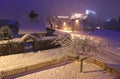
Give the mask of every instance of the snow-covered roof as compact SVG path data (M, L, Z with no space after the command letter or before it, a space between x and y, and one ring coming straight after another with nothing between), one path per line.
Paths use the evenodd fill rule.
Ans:
M0 41L0 45L3 44L7 44L9 42L21 42L20 38L13 38L15 39L6 40L2 40Z
M33 35L29 34L25 34L21 39L21 41L25 42L23 41L31 39L36 41L40 39L38 38Z
M16 38L8 40L2 40L1 39L0 44L7 44L9 42L25 42L27 40L39 41L40 40L53 40L57 38L57 36L51 36L39 38L33 35L29 34L26 34L20 38Z
M2 40L1 39L0 44L7 44L9 42L25 42L23 41L31 39L34 40L40 40L40 39L30 34L26 34L21 38L16 38L8 40Z

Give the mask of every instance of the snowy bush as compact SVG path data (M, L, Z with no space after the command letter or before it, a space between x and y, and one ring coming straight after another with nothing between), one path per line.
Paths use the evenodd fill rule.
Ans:
M10 27L6 25L6 26L1 27L0 32L0 40L9 39L11 39L13 36L12 30L9 28Z
M72 36L72 38L59 36L58 39L57 39L52 43L59 44L60 44L62 48L61 47L62 50L61 51L65 57L66 60L64 61L67 62L68 55L69 56L71 56L76 58L80 58L80 63L81 61L80 68L81 66L80 72L82 72L83 60L88 58L94 55L91 54L92 51L96 51L98 48L98 46L95 42L94 44L94 40L92 40L87 37L82 38L84 37L82 36L78 37L80 36Z
M58 44L62 45L60 46L63 47L63 51L61 52L63 52L67 55L78 56L79 55L88 54L89 52L97 50L98 46L98 45L94 43L95 42L87 37L84 37L84 39L80 37L75 36L72 38L59 36L58 39L54 40L53 43Z

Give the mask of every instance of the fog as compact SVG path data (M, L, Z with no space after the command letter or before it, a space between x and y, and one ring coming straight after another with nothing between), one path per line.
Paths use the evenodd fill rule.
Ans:
M84 13L86 9L90 9L96 11L98 17L102 18L117 17L120 15L120 10L119 12L120 4L119 6L120 0L0 0L0 19L11 19L18 20L21 25L20 27L23 28L31 28L29 27L33 28L33 26L27 26L27 25L25 26L24 24L28 24L30 23L30 19L28 15L31 10L33 10L37 13L38 13L40 20L44 18L45 20L45 16L50 15L71 15L73 13L78 12L82 12Z

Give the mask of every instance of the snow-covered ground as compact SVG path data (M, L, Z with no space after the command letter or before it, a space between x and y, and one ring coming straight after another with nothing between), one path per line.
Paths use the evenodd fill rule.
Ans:
M7 79L34 79L32 78L37 79L81 79L79 78L86 79L115 79L112 77L103 70L97 66L90 63L84 63L84 73L80 74L79 71L79 63L73 62L75 63L72 63L65 65L60 66L56 65L56 67L49 67L42 70L32 71L35 73L30 73L31 71L26 74L28 75L25 75L19 74L15 76L11 76L8 78ZM0 58L0 62L3 64L0 64L0 71L4 71L14 69L20 68L32 65L34 64L43 62L53 60L51 59L56 59L56 58L58 59L64 56L64 53L60 50L64 50L60 48L56 48L58 49L53 49L41 51L35 52L25 53L13 55L5 56L1 56Z
M118 64L120 63L119 59L120 61L120 32L108 30L97 30L93 32L81 32L75 31L74 34L71 32L69 32L67 31L68 34L71 34L73 36L79 36L84 39L85 36L86 38L86 36L93 40L94 40L95 43L99 43L102 44L100 48L99 46L99 52L95 52L94 55L95 53L96 58L98 58L102 60L106 63L111 64ZM56 34L63 35L64 34L64 35L67 33L64 33L63 32L66 32L63 30L57 30L60 32L56 32ZM119 68L118 66L116 67L120 69L120 67ZM61 33L62 31L62 33L62 34Z
M93 64L88 63L84 63L84 69L83 73L80 73L79 70L80 66L79 63L73 62L74 63L70 63L65 65L64 64L60 65L61 64L49 67L43 69L35 70L31 72L21 74L7 78L8 79L14 79L12 78L17 79L114 79L113 77L108 74L103 70L97 66Z
M76 31L74 32L76 36L77 35L87 36L92 39L96 42L98 42L104 45L104 47L108 48L109 45L109 50L113 51L117 53L120 53L119 50L120 52L120 32L108 30L96 30L93 32L80 32ZM71 35L71 32L70 33Z
M108 30L97 30L93 32L91 32L88 34L98 39L101 39L106 41L110 43L110 47L113 47L117 49L120 49L120 32Z
M52 49L50 50L41 51L35 52L23 53L14 55L2 56L0 58L0 63L3 63L1 64L0 65L0 71L5 70L14 69L15 68L19 68L27 66L34 64L43 62L52 60L53 59L59 59L62 55L59 51L62 49Z

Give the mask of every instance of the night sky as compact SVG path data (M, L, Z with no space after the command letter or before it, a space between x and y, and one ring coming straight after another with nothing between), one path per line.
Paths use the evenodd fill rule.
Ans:
M23 13L28 11L32 9L35 10L42 15L44 14L51 15L49 14L58 15L69 15L75 12L85 12L86 9L90 9L96 11L98 16L103 17L116 17L120 15L120 0L0 0L0 15L9 15L9 13L13 13L13 14L17 15L17 13L19 14L23 12Z
M76 12L81 12L85 13L86 8L87 9L90 9L96 11L98 17L101 18L105 18L116 17L120 16L120 0L0 0L0 19L6 18L20 20L21 18L25 20L28 18L28 13L32 10L36 11L41 17L45 15L70 15Z

